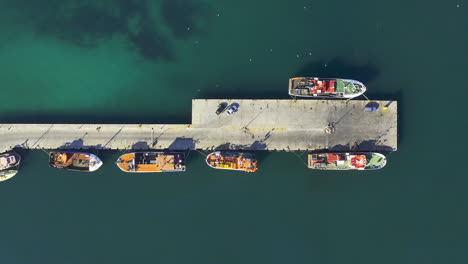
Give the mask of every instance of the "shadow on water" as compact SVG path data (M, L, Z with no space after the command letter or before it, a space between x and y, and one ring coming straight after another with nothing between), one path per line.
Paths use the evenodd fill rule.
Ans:
M161 14L164 22L170 29L173 35L178 38L185 39L189 37L194 34L198 34L203 33L200 27L200 23L196 23L198 17L208 15L208 8L200 3L195 3L195 1L179 0L163 0L161 4Z
M211 83L206 87L197 95L197 99L273 99L292 99L288 94L287 87L287 79L284 83L284 86L279 85L275 80L261 80L257 79L249 80L232 80L232 78L219 78L216 82L225 84L221 86L215 83Z
M20 20L21 24L30 27L36 34L50 36L56 39L84 48L93 48L117 35L122 36L129 42L129 49L137 51L143 58L152 61L164 60L166 61L175 59L175 53L172 46L172 38L185 39L202 31L197 22L205 17L207 8L198 1L194 0L174 1L166 0L155 7L153 2L148 0L85 1L78 1L46 0L42 1L30 0L7 0L7 6L17 14L13 19ZM153 19L155 15L150 12L157 9L163 17L163 24L156 24ZM172 36L165 33L164 26L173 32ZM190 30L186 29L190 25Z
M151 25L146 22L145 21L140 30L136 33L130 33L128 37L132 44L131 48L135 50L144 58L148 60L156 61L160 59L167 60L167 61L175 59L174 51L172 49L170 41L159 32L151 29Z
M30 161L31 151L28 150L21 147L16 147L12 150L16 152L21 156L20 168L24 166L27 166ZM49 154L45 153L43 154L49 156L47 155Z
M340 58L336 58L330 61L320 60L322 61L314 61L307 63L301 67L295 75L299 77L312 77L335 78L344 78L357 80L362 82L365 84L377 78L380 72L374 65L369 64L363 65L359 65L348 63L344 60Z
M189 110L187 113L178 113L172 112L164 113L160 112L158 113L144 112L146 113L131 114L123 112L105 112L98 110L90 110L88 111L80 111L79 113L70 111L46 111L24 112L19 111L5 112L0 113L0 122L5 123L51 123L74 124L78 123L91 124L172 124L191 124L191 114Z

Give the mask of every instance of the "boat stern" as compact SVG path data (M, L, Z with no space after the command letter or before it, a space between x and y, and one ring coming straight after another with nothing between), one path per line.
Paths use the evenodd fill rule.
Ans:
M175 165L175 170L178 171L185 172L186 170L186 158L185 153L181 152L180 153L176 153L174 159L175 157L174 167Z
M295 91L295 90L298 85L298 83L302 80L306 78L304 77L294 77L289 79L288 92L289 95L292 96L302 96Z

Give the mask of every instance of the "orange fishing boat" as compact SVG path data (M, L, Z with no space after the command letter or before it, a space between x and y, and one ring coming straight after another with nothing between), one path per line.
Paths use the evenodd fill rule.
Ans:
M221 152L217 151L212 153L207 156L206 161L209 166L216 169L236 170L248 172L254 172L258 170L257 161L252 154L247 153L235 152Z
M120 156L116 162L117 166L124 172L138 173L161 172L173 172L184 171L186 170L185 161L185 154L182 152L136 152L132 153L128 153Z

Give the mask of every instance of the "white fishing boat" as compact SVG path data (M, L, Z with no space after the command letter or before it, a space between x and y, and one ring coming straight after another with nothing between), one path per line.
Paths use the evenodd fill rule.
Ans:
M322 98L320 99L329 98L335 98L348 99L356 97L361 95L367 90L364 84L358 81L349 79L329 78L305 77L297 77L289 79L289 95L294 96L300 97L315 98Z

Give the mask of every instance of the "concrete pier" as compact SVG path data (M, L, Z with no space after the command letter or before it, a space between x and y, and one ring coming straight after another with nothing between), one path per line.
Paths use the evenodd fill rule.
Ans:
M284 150L288 151L324 149L335 150L375 151L397 151L397 101L372 101L380 104L376 112L365 112L364 108L370 102L357 100L305 100L197 99L192 101L192 124L0 124L0 151L5 151L15 147L30 149L157 149L185 150L189 149L218 150L238 149L251 150ZM220 102L234 103L238 104L238 111L230 115L223 113L217 116L215 112Z

